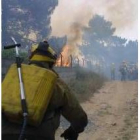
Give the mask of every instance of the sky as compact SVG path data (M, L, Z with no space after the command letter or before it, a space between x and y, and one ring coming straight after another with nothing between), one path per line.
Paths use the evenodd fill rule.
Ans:
M138 1L136 0L69 0L59 0L58 6L55 9L51 17L52 36L58 36L60 37L65 35L69 35L72 24L72 23L76 22L76 23L80 24L82 30L83 27L87 27L90 20L96 14L104 16L105 19L112 22L112 26L116 28L115 34L113 35L117 35L127 39L134 40L138 39Z

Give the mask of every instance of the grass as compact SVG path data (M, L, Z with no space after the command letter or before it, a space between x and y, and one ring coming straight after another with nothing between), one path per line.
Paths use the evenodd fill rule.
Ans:
M98 89L102 87L105 80L105 78L101 76L100 75L95 73L88 70L82 69L77 69L76 72L76 76L75 80L69 81L68 84L71 90L77 97L81 102L87 100L92 96L94 95L92 94L98 90Z

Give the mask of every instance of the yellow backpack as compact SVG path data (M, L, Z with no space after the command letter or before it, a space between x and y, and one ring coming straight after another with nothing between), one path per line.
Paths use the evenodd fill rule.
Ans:
M22 64L22 69L21 69L23 80L24 87L27 105L28 111L28 123L34 126L38 126L41 122L43 118L49 103L55 84L57 77L55 73L50 70L38 67L34 65L30 65ZM2 110L7 117L10 121L19 123L22 122L23 117L22 116L22 111L20 95L20 89L18 75L16 64L12 64L2 83Z

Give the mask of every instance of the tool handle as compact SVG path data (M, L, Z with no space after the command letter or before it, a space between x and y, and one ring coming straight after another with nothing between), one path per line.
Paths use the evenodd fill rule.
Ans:
M18 43L19 44L7 45L9 46L4 46L4 49L9 49L17 47L20 47L22 45Z

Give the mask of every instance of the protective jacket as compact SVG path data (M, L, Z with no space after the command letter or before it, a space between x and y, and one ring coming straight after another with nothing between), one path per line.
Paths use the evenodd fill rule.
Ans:
M55 138L55 132L58 127L59 127L60 121L60 116L63 115L70 123L70 124L77 133L83 132L85 127L87 124L87 116L86 114L75 97L71 92L66 84L58 77L53 93L52 97L49 104L42 122L40 126L36 127L30 126L27 127L26 132L27 140L54 140ZM2 139L5 140L14 140L18 139L19 134L21 130L21 125L9 122L3 114L2 116ZM33 62L30 64L34 64L40 66L40 67L49 68L47 63L43 62Z

